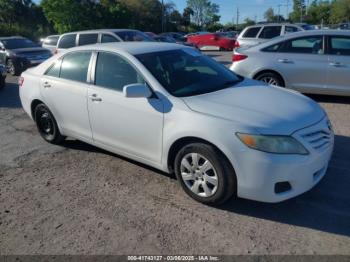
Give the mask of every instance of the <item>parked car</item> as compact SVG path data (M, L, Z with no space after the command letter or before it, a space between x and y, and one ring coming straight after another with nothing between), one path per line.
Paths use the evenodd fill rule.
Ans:
M243 76L263 81L271 84L289 88L306 93L326 94L335 95L350 95L350 32L335 30L314 30L300 32L275 39L269 42L249 48L235 50L231 70Z
M350 23L343 23L339 25L338 29L343 30L349 30L350 28Z
M5 86L6 75L7 73L6 66L1 64L0 65L0 90L4 88Z
M200 34L192 36L187 37L187 42L192 43L196 46L201 50L233 50L233 49L235 45L235 40L219 34L215 33L211 33L207 34Z
M156 36L152 38L158 42L172 43L181 44L187 46L193 47L196 48L196 47L193 43L177 41L173 38L169 36L165 36L159 35L160 36Z
M43 39L42 43L42 47L43 47L50 50L52 54L53 52L53 55L56 49L57 44L59 37L59 35L51 35L49 36L44 39Z
M240 47L244 47L252 46L268 41L273 38L290 33L292 33L305 30L303 28L298 26L294 24L287 24L271 23L266 24L262 24L250 26L247 27L241 32L237 38L235 45L236 48Z
M18 36L12 37L0 37L0 64L5 64L9 73L12 75L19 75L25 70L30 67L35 66L48 59L51 55L50 50L40 47L40 45L26 38Z
M165 33L162 33L158 35L161 36L170 37L174 39L178 42L184 43L185 41L186 43L186 36L185 38L184 34L177 32L169 32Z
M63 50L77 46L87 45L92 44L100 43L119 42L147 41L155 41L146 34L142 32L137 30L125 29L100 29L98 30L88 30L84 31L67 33L60 36L57 45L56 53Z
M304 29L305 30L316 30L316 27L313 25L312 25L305 23L296 23L294 24Z
M20 80L20 97L24 109L36 123L40 134L46 141L55 144L61 143L67 135L167 172L174 172L185 192L198 201L209 204L217 204L226 201L233 195L265 202L279 202L298 195L308 190L318 183L325 174L333 150L334 136L326 113L316 102L302 95L238 76L216 61L192 48L175 44L155 43L112 43L103 45L91 45L71 49L56 56L37 67L24 72Z
M156 37L158 35L152 32L144 32L145 34L152 38Z

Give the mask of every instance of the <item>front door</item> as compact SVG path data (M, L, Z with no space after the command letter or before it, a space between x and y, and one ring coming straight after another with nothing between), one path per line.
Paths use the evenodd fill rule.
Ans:
M159 163L161 159L162 143L163 117L163 102L157 98L126 98L123 93L123 87L129 84L144 83L143 77L138 72L129 62L120 56L114 53L100 52L97 57L94 79L95 84L90 86L88 94L88 106L94 142L111 147L122 154L134 156L154 162Z

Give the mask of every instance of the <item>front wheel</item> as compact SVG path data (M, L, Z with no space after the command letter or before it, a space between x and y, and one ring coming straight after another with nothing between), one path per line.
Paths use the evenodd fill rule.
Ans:
M44 104L40 104L35 107L34 114L34 116L37 127L40 134L43 138L46 141L53 144L58 144L62 143L65 138L65 137L61 135L60 131L59 131L57 123L53 115L46 105Z
M202 143L194 143L186 146L179 151L175 159L175 173L177 178L185 192L194 199L200 202L207 204L215 205L223 203L236 193L236 179L234 171L222 153L210 145Z

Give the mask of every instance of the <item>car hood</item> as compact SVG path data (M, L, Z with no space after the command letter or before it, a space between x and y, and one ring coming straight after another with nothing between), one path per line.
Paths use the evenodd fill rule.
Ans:
M34 54L45 53L49 53L50 51L48 49L40 47L35 47L31 48L25 48L13 49L9 50L11 53L19 55Z
M322 108L315 102L302 94L292 91L277 87L268 86L253 80L244 80L235 86L211 93L190 97L182 98L191 110L213 116L240 123L253 128L262 134L281 135L287 135L291 134L297 130L304 128L321 120L325 114Z

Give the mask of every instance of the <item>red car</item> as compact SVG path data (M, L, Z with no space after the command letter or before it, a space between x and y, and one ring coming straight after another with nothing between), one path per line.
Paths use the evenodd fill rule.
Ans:
M202 34L190 36L187 38L187 42L193 43L195 45L200 49L208 49L227 50L233 50L235 45L235 40L231 38L228 38L224 36L214 33L210 33L208 34Z

